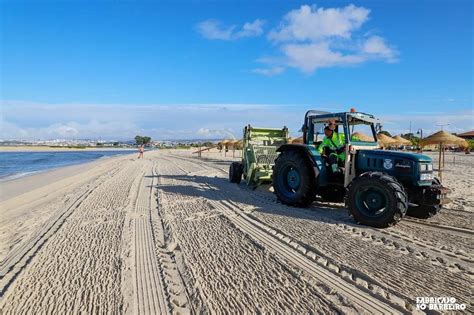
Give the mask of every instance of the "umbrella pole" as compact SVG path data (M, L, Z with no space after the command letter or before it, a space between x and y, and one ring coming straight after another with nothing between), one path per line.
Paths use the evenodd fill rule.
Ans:
M444 167L444 161L446 161L446 152L445 151L447 150L445 150L443 145L443 169Z
M438 165L439 163L438 170L438 175L440 179L440 182L442 182L442 175L441 164L442 152L441 154L442 147L442 143L440 143L439 146L439 156L438 163L439 161Z

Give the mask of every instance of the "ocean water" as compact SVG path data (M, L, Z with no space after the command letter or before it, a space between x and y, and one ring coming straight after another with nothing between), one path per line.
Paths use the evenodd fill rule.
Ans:
M118 150L116 151L86 151L82 152L78 151L70 152L0 152L0 181L4 181L13 179L60 167L79 164L88 162L102 158L125 154L135 153L134 151L124 150Z

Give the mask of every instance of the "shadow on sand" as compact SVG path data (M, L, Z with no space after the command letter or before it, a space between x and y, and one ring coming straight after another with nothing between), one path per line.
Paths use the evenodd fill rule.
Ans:
M346 224L361 227L352 220L343 204L326 203L316 200L309 208L301 208L286 206L278 202L276 196L269 190L261 187L256 190L249 189L243 182L239 185L230 183L227 179L219 177L211 177L196 175L159 175L159 177L180 181L180 183L174 185L160 184L159 189L165 192L184 195L184 196L199 197L215 201L227 201L236 204L243 205L243 208L251 208L252 212L250 215L254 216L259 213L290 217L300 219L316 221L331 224Z

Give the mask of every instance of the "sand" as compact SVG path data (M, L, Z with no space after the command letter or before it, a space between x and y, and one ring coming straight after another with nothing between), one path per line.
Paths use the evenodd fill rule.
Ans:
M453 189L452 202L433 218L423 221L407 218L393 228L377 229L354 224L343 204L324 204L316 201L309 209L291 208L278 203L268 186L253 191L245 186L228 183L227 172L230 162L237 159L214 150L202 154L200 159L190 150L164 150L145 153L145 159L137 159L135 153L0 183L0 313L144 313L157 314L224 313L377 313L382 314L415 312L415 298L421 296L448 296L469 304L474 271L472 249L474 200L471 193L474 179L472 156L456 155L456 165L447 162L443 183Z

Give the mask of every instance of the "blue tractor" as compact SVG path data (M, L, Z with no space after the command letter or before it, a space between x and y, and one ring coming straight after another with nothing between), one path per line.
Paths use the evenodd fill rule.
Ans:
M449 190L441 185L438 179L433 176L433 165L430 157L419 154L386 150L381 150L377 141L376 133L381 124L374 116L351 110L351 112L331 113L316 111L308 111L305 116L303 127L303 144L283 144L278 149L279 154L275 162L272 179L274 191L280 201L285 204L298 207L308 207L319 195L322 200L330 202L344 202L355 221L361 224L382 228L394 225L407 214L419 218L427 218L436 214L442 205L450 201L446 197ZM340 162L336 172L329 165L328 153L318 153L318 148L324 137L324 129L329 121L336 124L336 132L344 135L345 143L337 153L345 153L345 160Z

